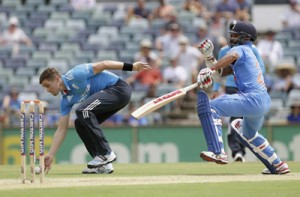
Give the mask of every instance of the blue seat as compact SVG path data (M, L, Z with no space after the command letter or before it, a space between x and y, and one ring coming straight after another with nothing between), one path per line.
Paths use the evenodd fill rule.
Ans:
M26 0L25 3L26 3L25 6L37 6L45 4L44 3L44 1L36 0Z
M67 20L65 24L67 29L71 29L75 31L77 31L82 30L86 28L86 25L85 20L81 19L71 19Z
M67 40L67 42L71 44L74 43L79 44L81 47L82 49L82 45L83 46L88 43L86 43L87 38L85 37L80 37L74 36L76 37L72 37Z
M121 35L119 36L124 36L122 35L129 36L131 38L136 34L142 33L139 31L137 31L137 29L133 27L123 26L122 28L121 26L120 33Z
M2 5L5 6L10 6L15 8L21 6L21 1L19 0L2 0Z
M52 52L48 51L35 51L32 55L32 59L41 59L39 60L47 61L51 59L52 57Z
M34 59L29 59L26 63L26 67L35 69L36 73L37 71L40 67L45 67L47 66L47 62L46 60Z
M5 86L7 86L7 79L3 78L0 78L0 101L2 104L3 95L2 94L4 91Z
M39 19L44 21L48 19L50 14L45 12L37 11L33 11L35 12L30 13L30 17L28 18L33 19Z
M102 51L98 51L97 56L98 59L101 60L117 60L118 56L117 52L112 50L113 51L105 50L100 50Z
M13 69L14 70L15 70L20 67L24 67L26 64L26 59L22 58L11 58L13 59L8 59L5 61L5 65L4 67Z
M73 51L56 51L54 54L54 58L61 60L63 60L67 63L71 61L74 57L74 55ZM49 62L52 60L49 60L48 65L49 63Z
M63 12L67 12L71 14L73 11L74 13L74 8L69 4L65 4L58 6L57 11Z
M21 53L26 52L24 53L29 52L32 54L36 49L36 47L34 46L20 45L19 48L19 53Z
M99 27L108 25L108 21L100 19L90 19L86 21L87 27L88 28L96 28L98 29Z
M10 57L11 53L11 50L1 50L0 48L0 57L8 57L6 58Z
M112 51L116 51L117 55L118 54L125 48L123 46L111 45L108 46L103 49L105 50Z
M48 13L50 14L51 13L56 11L57 7L55 6L49 5L41 4L37 6L37 11Z
M66 41L67 39L67 37L65 36L58 36L55 34L51 34L53 35L47 35L46 40L47 42L51 43L55 43L59 45L60 45Z
M134 60L134 54L130 53L132 52L127 51L123 50L125 51L120 51L119 56L120 61L127 62L133 62Z
M82 59L88 60L86 61L89 62L93 61L93 60L95 57L95 52L93 51L77 51L77 53L75 53L75 58Z
M35 75L36 75L36 71L35 68L29 67L19 67L21 68L17 68L15 72L15 75L18 76L26 76L30 78Z
M103 35L95 34L93 34L89 36L87 42L89 44L96 44L101 46L104 47L108 46L109 42L108 38L107 37L103 37Z
M129 21L128 25L129 27L134 28L137 30L135 31L140 31L140 32L144 30L149 28L150 26L149 21L147 19L141 18L133 18Z
M71 17L73 19L82 19L86 21L86 22L91 19L92 14L91 12L81 11L75 11L77 12L72 12Z
M25 52L20 53L20 52L13 57L16 58L21 58L26 60L26 61L30 59L31 57L31 52L27 51Z
M143 34L147 35L148 38L149 36L153 38L158 37L156 36L160 35L160 29L154 28L150 28L145 30L144 29Z
M103 49L104 48L100 45L96 44L90 44L85 42L82 46L82 50L88 50L96 52L99 50Z
M24 6L20 6L16 7L16 9L14 10L19 11L28 11L26 12L30 15L35 9L35 6L34 5L30 5L26 4Z
M12 75L13 77L13 70L8 68L0 68L0 77L1 79L5 79L7 82Z
M61 28L65 28L65 21L61 19L49 19L45 21L44 27L49 30L56 30Z
M108 13L111 15L113 15L116 10L117 12L118 8L117 4L113 3L115 4L110 4L104 5L103 10L103 12Z
M42 51L49 51L53 53L58 50L59 46L58 48L59 45L55 43L49 42L42 42L44 43L40 43L38 47L39 50Z
M95 34L97 32L98 28L90 28L86 29L80 30L77 32L77 35L84 35L89 36L87 35Z
M56 6L61 6L68 5L69 4L69 0L51 0L51 5Z
M67 72L68 68L68 63L66 59L52 59L48 61L48 66L56 68L59 72L63 73Z
M29 80L30 79L26 76L12 76L12 78L11 76L8 82L8 84L11 86L20 87L18 88L24 89L24 87L28 84Z
M103 27L99 27L97 34L98 35L100 35L107 38L113 39L117 37L118 37L119 33L119 31L117 27L111 26L101 26Z
M56 19L65 21L69 19L70 17L69 13L67 12L61 12L55 11L57 12L53 12L50 14L50 18L48 19Z
M76 43L71 43L65 42L67 43L63 43L60 47L60 50L65 51L73 51L74 53L80 51L81 47L80 48L80 44Z
M30 18L32 19L28 19L25 21L24 22L23 26L26 27L32 28L34 29L39 27L43 27L44 25L44 19L40 19L39 17L39 19L35 18L34 19Z
M2 6L1 4L0 9L0 13L4 13L8 16L9 16L11 12L15 9L13 6Z
M76 57L72 59L69 63L70 66L72 67L76 65L85 63L89 63L92 61L88 58L81 58L83 57L77 58ZM100 59L95 60L97 61Z
M124 19L120 19L116 20L114 19L108 22L110 23L106 24L109 26L113 26L118 28L119 29L123 26L127 25L125 24L125 20Z

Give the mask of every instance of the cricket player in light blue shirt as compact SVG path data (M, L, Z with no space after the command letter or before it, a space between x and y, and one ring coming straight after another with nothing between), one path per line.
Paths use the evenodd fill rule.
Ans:
M256 29L250 22L236 21L235 22L229 32L230 36L229 44L231 47L230 51L220 60L216 61L212 54L213 48L213 43L209 40L205 40L200 44L199 49L205 57L207 68L202 69L199 73L198 78L199 87L205 87L212 85L212 81L217 81L221 76L225 76L233 73L238 90L237 94L225 94L213 100L209 100L205 92L202 90L197 93L197 106L198 116L200 120L209 151L202 151L200 155L203 159L210 162L214 162L218 164L228 164L227 154L225 152L222 137L222 124L220 116L231 117L243 117L243 119L237 119L233 121L231 125L236 133L240 142L250 149L267 168L262 171L263 174L285 174L290 172L288 165L279 158L274 149L269 143L267 139L260 134L259 131L263 125L264 117L269 111L271 101L266 88L262 71L256 58L252 50L252 45L251 38L256 37Z
M65 137L67 132L71 110L74 104L79 104L75 110L77 118L75 124L76 131L83 142L87 150L93 159L87 164L87 168L82 171L82 173L89 174L106 174L114 172L111 162L116 161L116 156L112 150L100 126L100 124L127 105L130 100L132 91L130 86L118 76L107 70L118 70L133 71L148 70L152 68L147 64L140 62L130 63L126 63L115 61L106 60L101 62L82 64L76 66L70 70L65 74L61 75L55 68L48 68L43 71L40 76L40 84L50 93L55 96L61 94L61 98L60 111L61 115L58 127L54 135L52 144L48 153L45 157L45 171L48 172L51 168L55 153L57 152Z
M245 148L245 147L238 139L236 135L236 132L232 131L232 127L229 123L227 136L228 144L228 145L231 150L231 155L234 161L241 162L245 162L245 158L244 157L246 153ZM233 75L227 75L225 79L225 93L228 94L234 94L238 92L238 89ZM258 61L263 74L265 73L265 66L263 61L257 50L256 46L252 44L251 48L256 57ZM230 51L231 47L227 45L220 49L219 53L218 54L218 60L225 56L229 51ZM221 85L222 84L218 82L214 82L213 85L213 93L214 91L212 98L214 98L218 96L218 92ZM230 123L234 120L241 117L230 117ZM231 25L229 25L230 29ZM253 40L256 38L252 38Z

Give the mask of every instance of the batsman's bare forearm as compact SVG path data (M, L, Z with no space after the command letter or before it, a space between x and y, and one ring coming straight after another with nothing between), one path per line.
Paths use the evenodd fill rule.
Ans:
M65 136L66 136L69 120L69 115L68 115L60 118L59 124L57 129L53 136L52 143L50 149L48 153L48 155L54 156L58 150L64 140Z
M232 63L238 59L238 54L234 52L233 52L226 54L224 57L219 60L218 61L218 62L210 68L213 70L217 70L227 67L232 64Z

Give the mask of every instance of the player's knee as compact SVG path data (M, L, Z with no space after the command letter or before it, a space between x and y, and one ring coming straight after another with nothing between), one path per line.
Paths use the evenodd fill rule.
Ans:
M81 134L79 133L84 132L84 127L78 118L74 121L74 125L78 134Z
M203 91L199 91L197 94L197 108L198 116L201 116L202 114L206 114L211 112L209 101L207 94Z
M220 116L215 109L211 108L212 116L213 120L214 120L216 125L222 125L221 117Z
M78 118L81 118L83 115L83 107L82 109L79 105L75 110L75 112Z

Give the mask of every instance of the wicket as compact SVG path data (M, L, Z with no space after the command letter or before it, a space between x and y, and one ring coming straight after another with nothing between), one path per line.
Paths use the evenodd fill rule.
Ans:
M39 156L40 178L40 183L43 183L44 179L44 108L43 103L39 100L25 100L21 102L20 122L21 152L21 180L24 184L28 179L31 183L35 183L35 106L38 106L39 118L38 116L39 142ZM29 149L30 163L30 167L31 179L26 177L26 126L25 124L26 104L29 104Z

